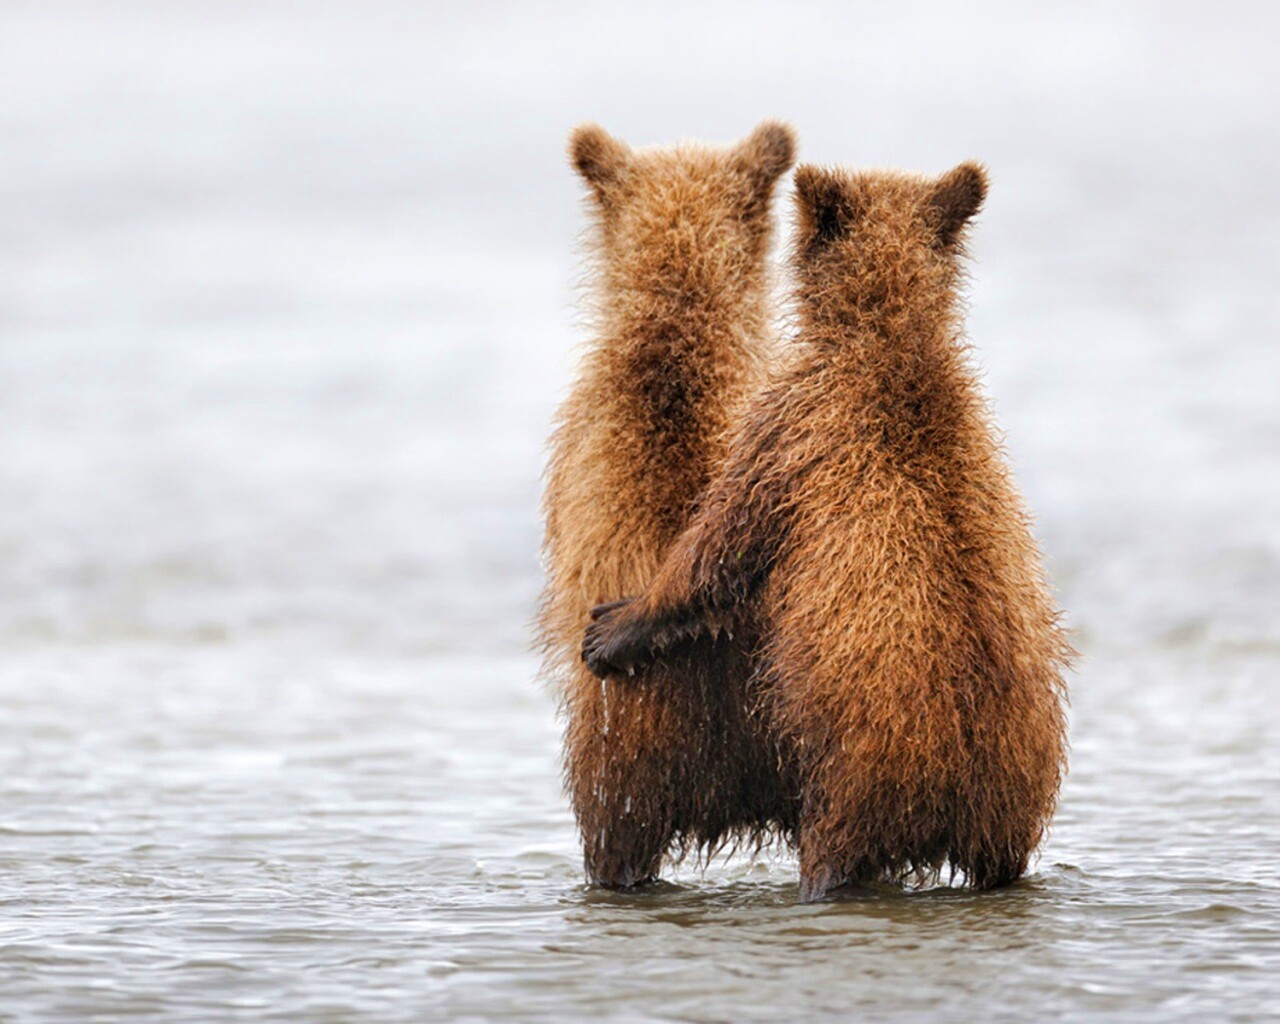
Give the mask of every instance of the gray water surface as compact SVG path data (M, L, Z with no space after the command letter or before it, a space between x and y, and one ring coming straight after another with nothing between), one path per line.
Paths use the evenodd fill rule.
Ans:
M0 10L0 1020L1070 1020L1186 1022L1280 1018L1280 344L1280 150L1273 8L1238 5L994 5L982 19L943 3L897 9L679 4L623 19L595 5L12 4ZM1083 659L1072 681L1073 766L1051 837L1029 878L1001 893L863 891L800 907L794 861L781 850L676 868L662 884L632 896L586 889L558 773L558 728L527 643L539 581L537 499L547 421L572 372L579 190L562 158L566 130L591 117L635 142L736 137L773 114L793 120L807 159L941 170L971 156L990 165L993 193L975 234L971 334Z

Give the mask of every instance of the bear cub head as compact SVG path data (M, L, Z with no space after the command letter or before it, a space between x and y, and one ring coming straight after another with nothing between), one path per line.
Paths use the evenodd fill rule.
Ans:
M771 235L770 201L776 181L795 163L796 140L789 126L766 120L739 144L723 148L692 144L635 150L594 124L581 125L570 135L569 152L571 162L590 188L592 206L599 224L604 268L620 285L687 302L713 301L722 290L736 291L737 278L759 274Z
M892 329L905 329L915 314L937 312L950 301L959 276L966 225L980 209L987 194L987 175L977 163L964 163L937 178L887 171L849 171L804 165L795 174L797 219L793 257L801 298L813 311L839 314L841 321Z

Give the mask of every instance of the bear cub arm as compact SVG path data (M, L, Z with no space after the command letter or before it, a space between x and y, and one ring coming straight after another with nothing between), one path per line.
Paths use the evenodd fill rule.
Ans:
M752 598L766 579L789 526L784 509L805 460L781 457L788 445L782 442L780 425L794 414L765 402L732 446L723 472L710 484L701 508L685 532L675 541L648 587L636 597L596 606L585 633L582 656L591 672L600 677L635 674L661 658L674 655L702 637L733 632L736 624L749 617Z

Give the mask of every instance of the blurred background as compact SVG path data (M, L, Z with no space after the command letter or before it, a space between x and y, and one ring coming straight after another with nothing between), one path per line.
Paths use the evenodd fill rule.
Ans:
M1031 1005L1188 1020L1227 997L1251 1007L1276 994L1280 833L1274 693L1280 661L1280 137L1277 9L1262 3L901 4L474 4L4 1L0 10L0 845L11 900L0 928L0 976L12 1008L38 1013L268 1014L309 1017L615 1016L748 1019L777 1005L859 1007L885 1016L1015 1007L966 956L984 941L908 910L793 909L794 869L785 858L716 866L638 908L583 892L572 824L558 790L557 725L527 647L539 580L537 499L548 423L574 372L581 188L563 157L567 131L590 118L633 144L739 139L765 116L793 123L804 160L941 171L968 157L988 164L993 191L974 233L970 335L1083 657L1074 685L1075 769L1020 930L994 917L994 950L1062 942L1018 980ZM771 958L741 972L693 976L683 947L645 913L713 930L725 905L767 939ZM880 978L851 992L822 945L787 943L795 914L826 914L832 951L867 942ZM1074 916L1081 901L1112 908L1114 932ZM1142 916L1152 906L1219 916L1170 921ZM1105 963L1130 981L1080 981ZM723 960L749 964L753 943Z

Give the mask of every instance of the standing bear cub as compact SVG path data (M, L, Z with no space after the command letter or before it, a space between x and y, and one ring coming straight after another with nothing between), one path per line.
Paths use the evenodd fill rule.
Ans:
M802 168L796 172L798 223L793 259L800 331L791 359L743 416L723 467L653 579L634 599L599 607L585 636L583 655L592 671L605 676L680 665L689 647L726 634L760 637L754 653L764 715L799 779L801 898L814 900L840 884L876 880L935 880L947 864L978 889L1006 884L1023 874L1052 814L1065 765L1064 668L1071 652L1049 594L1022 504L1013 486L963 341L959 292L964 228L986 197L986 174L976 165L963 165L938 179Z
M692 145L636 152L595 126L582 126L571 136L570 159L590 189L593 342L554 431L544 497L546 584L539 622L547 673L558 691L565 720L565 779L581 835L589 881L624 888L655 878L665 854L741 839L763 841L780 827L794 827L797 812L780 779L777 752L761 722L752 716L747 641L709 638L696 642L681 661L653 669L644 689L597 680L580 661L581 638L593 606L611 596L635 592L651 578L724 456L727 431L762 380L771 328L768 263L774 185L793 163L795 143L788 127L766 121L738 146L720 148Z

